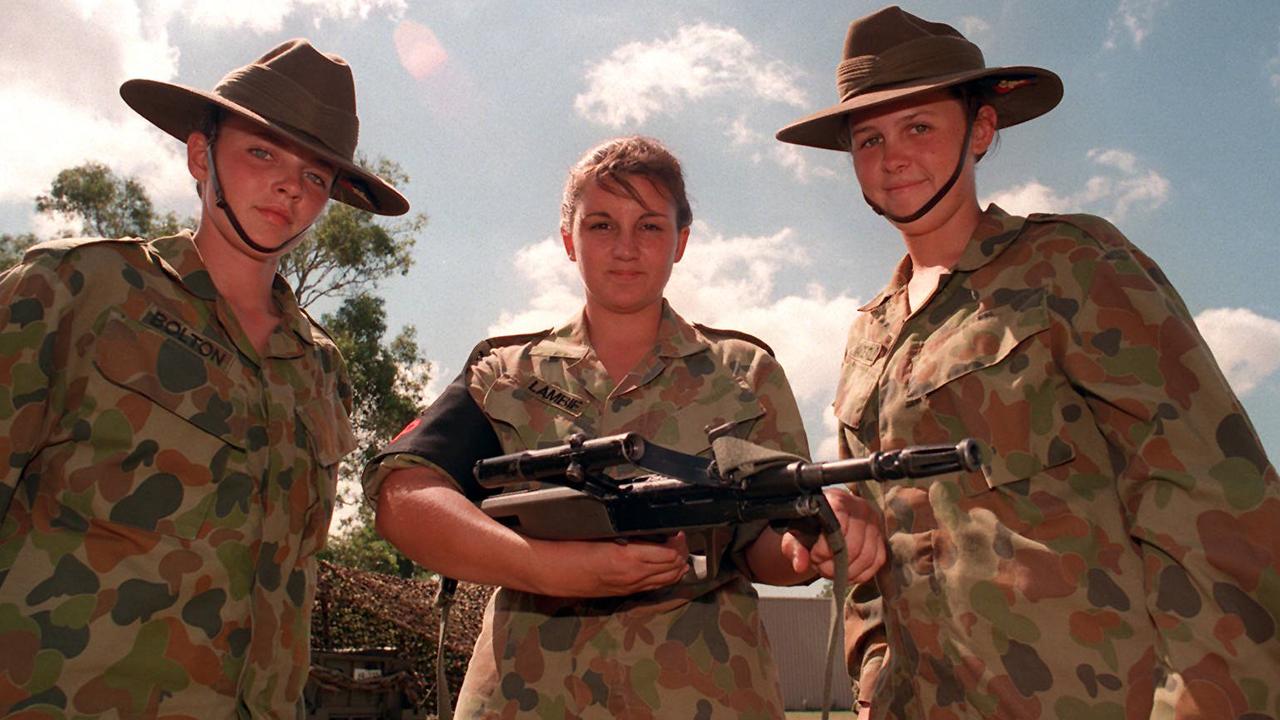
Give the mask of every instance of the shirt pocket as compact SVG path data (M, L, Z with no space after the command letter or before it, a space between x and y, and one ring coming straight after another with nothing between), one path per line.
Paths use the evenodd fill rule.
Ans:
M857 430L861 429L862 421L868 402L878 386L882 364L864 362L852 353L847 351L842 365L833 406L835 414L841 425Z
M220 365L234 362L227 351L209 341L182 334L173 337L115 312L106 319L94 347L93 364L103 379L117 390L95 398L99 404L90 422L91 444L97 457L114 451L124 455L123 460L100 468L90 503L94 517L157 533L191 539L200 535L212 511L221 516L248 514L256 484L244 471L249 434L246 400Z
M982 309L951 328L938 330L923 342L915 359L904 396L907 403L924 402L941 415L961 418L974 414L981 415L981 422L963 422L964 428L982 444L983 472L965 474L962 483L971 495L1027 479L1047 469L1070 462L1076 455L1054 397L1060 377L1045 337L1051 326L1042 289L1030 296L1019 296L1017 307L1002 305Z
M582 433L589 439L599 436L595 423L595 414L585 407L589 400L553 383L531 376L523 378L504 373L485 394L481 406L482 412L494 424L504 453L550 447L564 443L571 434Z
M306 435L311 458L310 497L299 499L299 503L307 503L300 554L305 558L322 548L326 539L336 500L336 484L341 462L358 444L345 409L338 399L334 398L318 398L297 407L296 416ZM307 487L307 483L295 484L291 492Z

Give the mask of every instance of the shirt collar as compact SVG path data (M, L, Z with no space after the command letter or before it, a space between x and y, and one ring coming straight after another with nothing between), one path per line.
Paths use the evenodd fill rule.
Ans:
M952 272L972 272L991 262L1004 251L1021 232L1025 222L1025 217L1008 214L992 202L981 216L978 225L960 257L952 268ZM902 290L910 279L912 268L910 256L906 254L898 264L888 285L876 297L858 309L865 312L875 309Z
M149 245L161 268L194 296L210 302L219 302L220 296L195 244L191 230L182 230L177 234L152 240ZM281 313L280 327L269 339L266 355L273 357L290 357L302 352L301 343L311 347L316 344L313 321L299 306L295 295L284 278L277 273L273 280L272 295Z
M200 298L209 301L217 301L218 294L212 279L194 243L193 236L189 230L184 230L174 235L156 239L150 242L149 246L160 262L160 267L182 285L188 291Z
M1008 214L992 202L982 215L971 239L953 269L955 271L972 272L988 264L1003 252L1021 232L1026 221L1024 217Z
M684 357L701 351L709 347L706 339L690 324L674 311L667 300L663 298L656 353L660 357ZM563 357L579 359L585 356L591 348L584 309L569 320L556 328L545 338L531 348L531 354L538 356Z

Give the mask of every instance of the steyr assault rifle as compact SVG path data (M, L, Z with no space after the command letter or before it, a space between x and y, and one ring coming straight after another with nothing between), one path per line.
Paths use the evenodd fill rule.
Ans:
M894 451L873 453L870 457L824 462L804 462L734 438L715 440L716 460L680 453L649 442L634 432L592 439L574 435L564 445L504 455L479 461L474 468L475 479L486 489L506 489L533 482L557 486L508 492L483 500L481 510L508 527L533 538L559 540L629 539L657 541L680 530L696 532L762 519L781 529L793 528L810 537L827 525L823 516L831 512L821 491L824 486L870 480L917 478L979 468L978 444L969 438L956 445L914 446ZM630 465L648 473L618 480L603 471ZM705 575L715 577L720 548L707 547Z
M690 556L696 578L714 578L724 549L714 542L714 529L756 520L768 520L772 526L797 532L810 545L820 530L834 555L833 608L827 652L822 718L828 717L836 657L844 642L841 606L846 595L848 552L837 520L822 490L825 486L871 480L917 478L978 469L981 460L977 443L969 438L953 446L914 446L895 451L874 453L867 458L811 463L720 433L719 429L710 431L714 460L669 450L632 433L589 439L577 434L559 446L504 455L477 462L474 477L487 490L509 490L525 483L553 484L552 488L518 489L482 500L481 509L494 519L529 537L556 540L634 539L656 541L682 530L701 536L705 557ZM647 474L617 478L604 471L631 466Z
M691 556L696 577L715 578L723 549L713 543L714 529L756 520L768 520L773 525L816 539L815 529L824 533L834 556L835 569L832 617L824 683L823 719L829 712L834 662L844 640L841 608L847 583L847 552L837 519L821 490L826 486L869 480L893 480L975 470L981 465L977 443L969 438L954 446L914 446L895 451L874 453L868 458L812 463L725 435L722 427L709 431L715 460L674 451L649 442L634 432L592 439L575 434L564 445L504 455L479 461L474 468L475 478L484 489L510 491L482 500L481 509L496 520L530 537L554 540L660 540L680 530L702 535L706 555L700 564ZM451 580L444 579L437 601L442 607L437 658L440 718L452 718L443 665L444 637ZM606 470L630 468L641 470L638 476L613 477ZM518 488L531 483L553 487Z

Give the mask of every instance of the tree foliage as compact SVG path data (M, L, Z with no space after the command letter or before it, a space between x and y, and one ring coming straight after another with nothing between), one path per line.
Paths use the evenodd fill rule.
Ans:
M410 269L416 236L426 225L426 215L418 214L395 220L386 219L376 220L372 213L339 203L331 203L312 231L281 262L280 271L290 282L300 302L304 307L322 298L357 296L368 292L384 279L394 274L404 275ZM360 163L401 189L409 183L409 177L397 163L381 157L372 167L360 157Z
M169 234L184 226L194 226L191 220L181 221L173 211L161 215L157 212L141 183L131 177L123 178L118 176L106 165L95 162L87 162L81 165L60 171L53 181L48 193L37 196L35 203L38 212L80 223L82 234L104 237L150 237Z
M412 326L406 327L389 342L382 342L387 330L384 299L363 292L347 298L335 313L323 315L322 321L347 361L354 397L353 419L361 442L361 457L355 459L362 464L371 457L377 448L417 415L421 406L430 368L422 356L416 342L416 330Z
M348 519L341 533L331 537L323 557L347 566L408 577L415 575L412 563L374 531L372 512L360 499L358 484L360 470L385 442L417 415L424 402L424 394L430 371L418 348L413 326L406 327L389 342L382 342L387 330L383 298L363 293L347 298L335 313L323 315L322 321L347 361L353 392L353 422L360 448L344 463L344 490L339 497L340 505L357 505L357 514Z
M12 234L0 234L0 270L11 267L19 262L22 258L26 249L40 240L32 233Z

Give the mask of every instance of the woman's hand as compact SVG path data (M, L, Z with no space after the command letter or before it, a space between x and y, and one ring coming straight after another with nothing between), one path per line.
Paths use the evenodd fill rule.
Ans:
M536 556L545 560L539 569L539 593L559 597L600 597L625 595L657 589L678 582L689 569L687 540L682 532L669 537L665 543L601 541L549 541L529 540L535 546Z
M876 514L865 501L842 489L828 488L823 491L840 525L849 554L848 573L850 582L864 582L872 578L886 560L886 545ZM794 533L788 532L782 536L781 546L783 554L791 560L792 570L801 574L816 570L824 578L833 578L835 573L834 556L825 537L820 537L810 549Z

